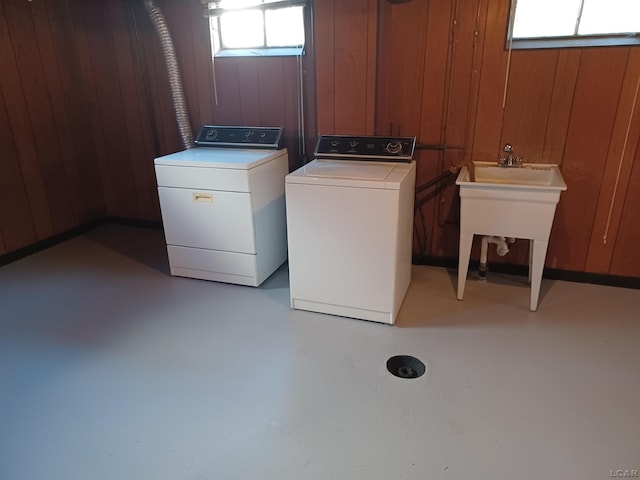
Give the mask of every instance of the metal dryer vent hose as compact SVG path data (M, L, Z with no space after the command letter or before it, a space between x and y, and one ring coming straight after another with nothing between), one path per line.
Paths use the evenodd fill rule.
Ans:
M181 139L185 150L194 146L192 129L189 121L189 117L185 99L176 55L173 43L164 16L159 7L155 4L153 0L143 0L144 5L160 40L167 71L175 113Z

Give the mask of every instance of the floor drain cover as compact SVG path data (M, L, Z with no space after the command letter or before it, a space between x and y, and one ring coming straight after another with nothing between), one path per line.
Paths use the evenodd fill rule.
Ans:
M399 378L417 378L423 375L426 371L426 367L424 363L415 357L403 355L399 355L390 358L387 362L387 368L390 373Z

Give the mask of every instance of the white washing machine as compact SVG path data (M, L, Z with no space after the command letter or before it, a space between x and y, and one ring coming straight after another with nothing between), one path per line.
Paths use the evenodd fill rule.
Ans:
M284 182L288 169L287 149L281 149L282 128L225 127L205 126L201 130L196 141L197 147L154 159L161 211L170 267L171 275L253 286L258 286L286 261L287 253Z
M416 166L412 159L416 138L321 136L316 147L315 160L285 177L291 302L291 308L394 324L411 279L412 242Z

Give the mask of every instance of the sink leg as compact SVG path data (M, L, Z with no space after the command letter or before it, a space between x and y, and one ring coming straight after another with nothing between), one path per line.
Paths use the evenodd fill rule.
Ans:
M530 272L531 280L531 302L530 311L536 311L537 309L544 264L548 245L548 241L538 240L533 240L532 257Z
M531 284L532 278L532 266L533 256L534 240L530 239L529 242L530 243L529 247L528 274L528 283Z
M459 257L458 276L457 299L462 300L463 298L468 269L469 262L473 238L473 234L466 234L460 233Z

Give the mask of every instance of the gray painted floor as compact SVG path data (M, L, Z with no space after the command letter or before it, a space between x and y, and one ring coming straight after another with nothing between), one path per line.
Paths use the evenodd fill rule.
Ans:
M528 311L529 290L523 278L492 274L487 282L468 280L464 302L455 300L455 272L439 268L417 267L396 327L300 311L290 311L286 265L258 289L169 276L161 231L108 226L0 268L0 480L351 479L608 479L624 470L640 469L640 291L544 280L538 313ZM417 380L398 379L386 372L386 359L395 354L416 355L428 365L428 372Z

